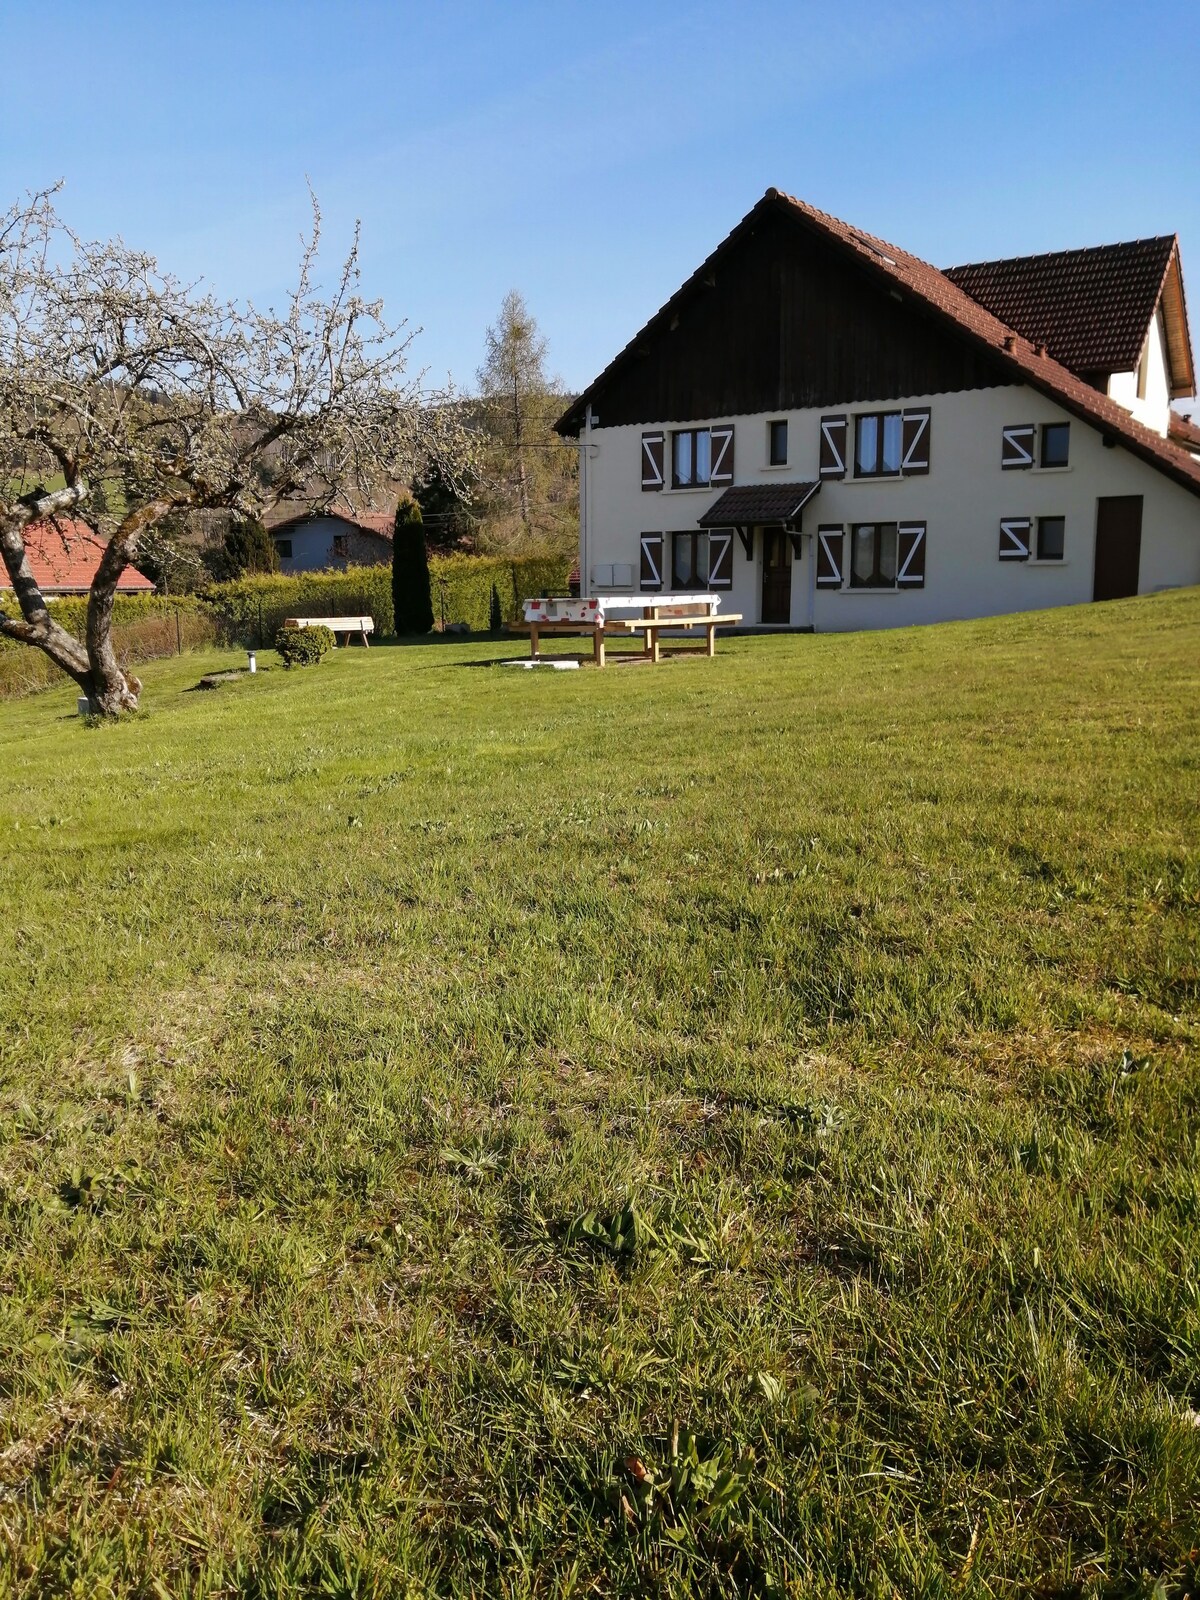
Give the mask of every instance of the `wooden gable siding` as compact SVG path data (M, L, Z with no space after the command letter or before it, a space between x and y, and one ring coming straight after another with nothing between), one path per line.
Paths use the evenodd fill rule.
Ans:
M892 399L1006 384L1013 380L980 349L898 299L840 252L787 215L767 214L734 243L714 267L621 361L592 400L601 426L673 422Z

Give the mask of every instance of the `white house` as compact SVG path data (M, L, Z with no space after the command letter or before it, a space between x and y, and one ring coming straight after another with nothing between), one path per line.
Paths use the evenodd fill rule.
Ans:
M719 589L750 623L831 630L888 626L1046 607L1200 583L1200 467L1187 426L1170 405L1195 389L1177 239L1170 237L941 270L772 189L567 411L556 427L581 443L581 578L584 594Z

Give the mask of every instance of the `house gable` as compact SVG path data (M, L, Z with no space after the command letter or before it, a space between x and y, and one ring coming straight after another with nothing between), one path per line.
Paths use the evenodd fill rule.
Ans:
M931 317L923 306L898 292L790 207L760 203L557 424L563 433L578 432L587 403L594 406L604 427L648 421L669 422L872 401L1000 385L1014 380L979 344Z
M592 406L605 406L599 424L680 421L785 408L766 394L771 374L792 373L789 342L781 336L782 317L764 319L753 293L770 297L773 260L782 284L788 282L788 264L779 259L781 246L806 235L822 238L847 277L859 273L898 309L930 329L928 346L933 362L960 340L975 365L962 368L957 382L937 382L911 371L903 388L880 387L893 359L889 350L867 350L869 339L880 336L881 323L865 318L855 327L833 324L827 333L807 324L807 337L827 352L840 343L858 356L856 372L869 375L864 387L837 398L807 398L825 387L796 383L802 406L849 403L1017 383L1030 385L1097 430L1109 446L1123 446L1199 496L1200 472L1194 459L1054 358L1044 342L1023 338L931 264L771 188L726 240L555 424L560 434L578 435ZM705 331L694 308L700 289L719 290L723 265L741 239L773 215L795 222L799 234L770 236L762 229L759 249L757 276L744 277L727 299L719 359L697 336ZM662 336L680 332L685 314L691 316L692 337L671 347ZM772 356L763 330L779 339L780 351ZM700 380L707 378L704 408L698 406ZM735 404L732 390L755 397ZM707 312L710 330L717 320Z

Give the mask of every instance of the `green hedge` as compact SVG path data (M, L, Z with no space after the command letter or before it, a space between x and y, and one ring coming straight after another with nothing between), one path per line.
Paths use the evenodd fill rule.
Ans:
M329 616L372 615L377 634L393 633L393 615L390 564L372 567L350 567L344 571L248 576L207 587L202 596L218 617L223 634L231 642L250 648L264 648L271 644L284 621L290 616Z
M114 629L163 617L191 617L208 615L207 609L197 596L162 596L155 594L117 595L114 600L113 621ZM86 627L87 596L50 598L47 603L53 619L80 641L84 639ZM20 615L14 595L7 593L0 602L0 609L15 617ZM30 648L10 640L0 640L0 644L25 649Z
M487 631L493 621L492 596L495 588L500 618L505 623L518 619L524 599L545 594L566 594L570 562L562 556L527 556L518 558L449 556L430 559L430 569L433 605L437 624L464 623L474 631Z
M225 638L250 648L265 648L288 616L341 616L370 614L378 635L392 635L394 628L390 565L331 572L246 577L209 587L202 596L219 618ZM566 593L570 562L564 557L528 556L511 559L486 557L454 556L429 559L435 625L463 623L474 631L487 631L491 620L492 591L495 586L501 618L506 622L517 619L524 599L546 593Z

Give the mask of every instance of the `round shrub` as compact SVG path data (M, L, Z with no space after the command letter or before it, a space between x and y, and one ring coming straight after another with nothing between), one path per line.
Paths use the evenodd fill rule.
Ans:
M305 628L281 627L276 635L275 648L286 667L314 665L335 645L335 635L329 628L320 625Z

